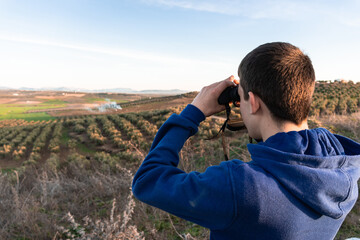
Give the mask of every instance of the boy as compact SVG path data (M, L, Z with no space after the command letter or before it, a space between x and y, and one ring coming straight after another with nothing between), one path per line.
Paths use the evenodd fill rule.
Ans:
M194 172L186 173L176 167L179 161L178 154L186 140L196 133L199 123L207 117L225 109L217 103L217 99L225 88L235 85L233 77L203 88L194 100L179 115L173 114L158 131L148 155L140 167L133 180L133 191L135 196L142 201L185 219L211 229L210 239L333 239L345 218L355 203L358 196L357 182L360 175L360 145L352 140L333 134L322 128L308 130L307 119L315 84L315 74L310 59L296 47L288 43L276 42L262 45L250 52L242 61L239 67L239 79L240 111L250 137L259 140L258 144L248 144L248 149L251 155L252 161L247 163L234 159L209 168L203 173Z

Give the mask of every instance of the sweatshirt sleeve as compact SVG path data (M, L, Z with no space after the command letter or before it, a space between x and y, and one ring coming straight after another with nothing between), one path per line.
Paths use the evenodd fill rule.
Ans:
M231 172L225 161L221 165L209 167L204 173L194 172L186 173L177 167L179 160L179 153L186 140L197 132L199 123L206 118L201 111L194 106L190 104L182 111L180 115L173 114L162 126L159 130L155 138L149 153L144 160L134 177L132 187L133 192L135 197L146 203L159 208L175 215L213 230L218 230L226 228L234 219L236 210L235 205Z

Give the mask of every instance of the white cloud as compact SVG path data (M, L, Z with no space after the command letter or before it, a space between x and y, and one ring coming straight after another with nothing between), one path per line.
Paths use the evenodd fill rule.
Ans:
M226 0L158 0L141 0L148 4L153 4L166 6L171 7L176 7L194 10L199 11L211 12L230 15L239 15L255 19L272 18L281 18L279 19L287 18L293 16L299 16L300 12L309 11L312 9L306 6L309 5L300 1L298 2L293 2L281 0L246 1Z
M318 0L307 1L305 0L301 1L275 0L270 0L252 1L248 0L244 1L232 0L140 0L146 4L180 8L208 12L246 17L252 19L269 19L292 20L299 20L303 21L310 20L314 20L322 18L332 19L340 23L351 26L360 26L360 19L358 15L359 7L359 2L356 0L347 0L333 3L328 1Z
M217 59L201 60L191 56L180 57L163 54L124 49L64 43L64 42L25 37L0 35L0 50L5 49L4 54L0 55L0 59L3 69L0 73L0 77L7 86L14 87L29 86L27 87L59 86L97 88L128 87L135 89L170 89L175 88L191 90L198 90L203 86L225 78L229 75L236 73L236 67L229 63L229 58L225 61ZM63 51L65 49L71 51Z
M215 62L211 61L199 60L191 58L186 58L169 56L158 53L141 52L141 51L132 50L116 48L107 48L95 46L83 45L70 44L53 41L25 37L9 36L4 36L0 35L0 40L8 41L12 42L29 44L33 44L53 47L70 49L80 51L103 54L128 58L138 60L142 60L154 62L159 62L165 64L202 64L209 65L224 65L224 62Z
M150 4L155 4L162 5L170 7L176 7L193 10L211 12L225 14L233 15L238 14L238 10L231 7L237 2L236 1L226 0L222 2L226 4L219 4L219 2L215 1L204 1L178 0L180 1L174 0L143 0L143 2Z

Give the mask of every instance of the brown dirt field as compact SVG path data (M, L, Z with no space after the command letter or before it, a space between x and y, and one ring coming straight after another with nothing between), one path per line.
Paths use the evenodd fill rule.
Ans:
M80 98L86 95L84 94L70 94L66 93L65 95L61 95L51 96L45 95L35 96L35 98L42 99L49 99L47 100L56 99L67 98L71 97L75 97Z
M0 104L12 103L13 102L19 100L16 98L0 98Z
M169 101L159 102L144 104L128 107L121 110L120 109L120 113L137 112L166 109L171 107L175 107L181 105L186 105L191 103L193 99L194 98L181 98L177 99Z
M174 100L143 104L132 106L127 107L120 110L114 109L109 109L104 112L100 112L95 110L91 111L84 109L87 107L77 108L72 107L60 108L54 109L48 112L51 116L58 117L65 116L88 115L111 114L117 114L133 112L138 112L156 110L160 110L181 105L186 105L192 102L193 98L180 98ZM96 107L97 103L92 106ZM91 108L91 104L87 105ZM46 109L41 111L47 111Z

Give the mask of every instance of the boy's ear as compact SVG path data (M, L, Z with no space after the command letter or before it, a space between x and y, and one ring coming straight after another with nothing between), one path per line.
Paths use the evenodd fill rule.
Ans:
M252 92L250 92L252 91L248 92L249 96L250 106L250 114L255 114L260 108L260 101L259 97Z

